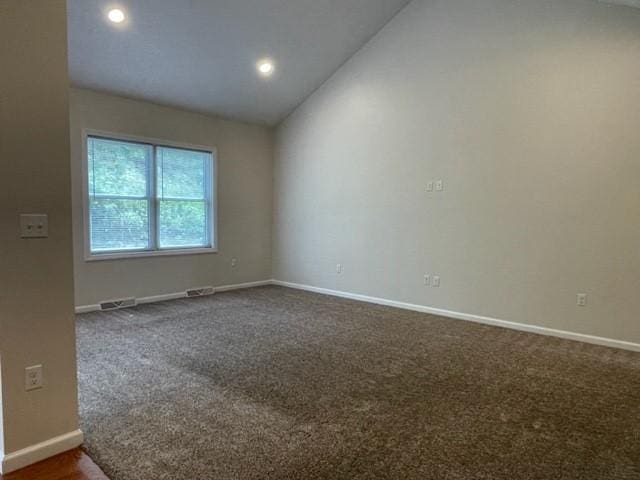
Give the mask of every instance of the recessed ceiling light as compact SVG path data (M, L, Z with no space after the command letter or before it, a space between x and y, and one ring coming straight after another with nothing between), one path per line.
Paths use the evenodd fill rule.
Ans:
M123 11L119 9L113 9L108 12L108 17L111 22L116 23L120 23L124 21L125 17L125 15Z
M273 74L275 70L274 62L269 59L264 59L260 61L259 61L257 65L258 72L263 76L269 76Z

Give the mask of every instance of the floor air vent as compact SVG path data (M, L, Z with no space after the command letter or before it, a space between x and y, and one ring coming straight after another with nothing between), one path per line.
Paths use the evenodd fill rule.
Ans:
M107 301L100 303L100 310L105 311L116 310L136 306L136 299L132 297L133 298L129 298L116 300Z
M188 290L186 292L187 297L191 298L192 297L199 297L211 295L215 293L215 291L213 287L204 287L200 288L196 288Z

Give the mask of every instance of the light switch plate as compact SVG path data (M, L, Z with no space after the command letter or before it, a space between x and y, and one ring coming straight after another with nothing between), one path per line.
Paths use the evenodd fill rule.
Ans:
M435 187L436 191L440 192L444 190L444 184L443 180L437 180L435 183Z
M434 182L430 181L429 181L426 186L426 191L429 192L433 192L434 190Z
M48 216L45 214L22 214L20 217L20 222L21 238L44 238L48 237Z

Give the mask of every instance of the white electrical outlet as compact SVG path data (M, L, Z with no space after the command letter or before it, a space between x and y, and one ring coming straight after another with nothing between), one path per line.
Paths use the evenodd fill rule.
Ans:
M429 192L433 192L434 190L434 183L435 182L431 181L427 183L426 187L426 191Z
M25 370L25 390L30 391L43 388L43 369L42 365L34 365L36 366L27 367Z
M435 187L436 191L440 192L444 190L444 184L443 180L437 180L435 183Z
M437 287L436 288L440 287L440 285L441 281L439 276L434 276L433 279L433 287Z
M583 307L587 305L587 294L578 294L577 297L577 305Z
M343 269L343 268L342 264L337 264L336 267L336 272L337 274L341 274Z
M237 265L238 261L236 258L232 258L231 263L231 265L234 269Z
M430 275L424 275L424 283L426 286L430 286L431 282L431 278Z

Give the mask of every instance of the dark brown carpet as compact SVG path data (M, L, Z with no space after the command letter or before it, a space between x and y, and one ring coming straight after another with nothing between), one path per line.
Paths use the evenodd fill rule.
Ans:
M276 287L217 294L205 299L174 301L110 313L92 313L77 317L81 414L88 452L113 480L208 479L411 479L466 480L499 479L574 480L640 479L640 355L631 353Z

